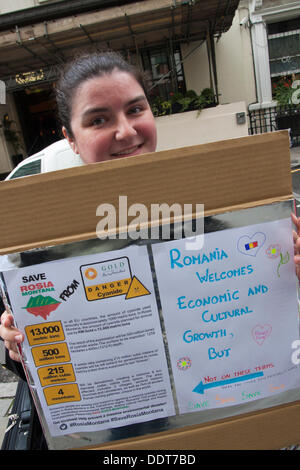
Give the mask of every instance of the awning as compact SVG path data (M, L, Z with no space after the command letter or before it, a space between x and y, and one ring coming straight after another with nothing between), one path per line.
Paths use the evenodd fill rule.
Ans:
M55 79L56 67L83 49L95 49L102 50L107 48L134 52L142 48L158 45L168 41L172 43L189 43L193 41L200 41L216 35L220 35L230 28L239 0L196 0L192 1L176 0L145 0L137 2L114 6L54 19L24 26L12 25L10 29L0 32L0 79L6 82L8 89L29 85L36 81Z

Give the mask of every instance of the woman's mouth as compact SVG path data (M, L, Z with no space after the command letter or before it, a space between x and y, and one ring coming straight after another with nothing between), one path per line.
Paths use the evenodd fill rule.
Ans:
M118 152L117 152L110 154L114 157L120 157L124 156L133 155L137 153L140 148L141 148L143 144L140 144L129 148L123 149L125 150L121 150Z

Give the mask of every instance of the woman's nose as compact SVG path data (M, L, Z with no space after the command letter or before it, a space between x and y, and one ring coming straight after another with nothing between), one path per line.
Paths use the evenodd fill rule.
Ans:
M137 132L134 127L132 121L131 123L127 116L121 116L118 118L115 135L116 140L122 140L137 135Z

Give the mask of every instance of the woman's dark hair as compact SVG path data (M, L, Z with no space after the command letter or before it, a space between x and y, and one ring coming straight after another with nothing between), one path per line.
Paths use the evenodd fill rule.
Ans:
M111 74L114 70L125 72L133 76L140 85L148 98L146 79L143 73L134 66L125 61L121 55L112 51L107 52L95 52L79 56L66 65L61 72L55 91L58 110L58 116L62 126L64 126L69 136L73 138L73 135L70 122L71 122L72 100L78 87L84 82L89 79L107 74Z

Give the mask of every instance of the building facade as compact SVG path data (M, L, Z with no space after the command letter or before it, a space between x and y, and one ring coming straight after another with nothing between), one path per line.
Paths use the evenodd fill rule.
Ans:
M300 77L300 2L287 0L146 0L142 1L92 0L81 1L77 0L19 0L10 3L0 0L0 78L6 87L6 104L0 104L0 117L3 123L0 132L0 173L5 174L22 158L33 154L61 137L57 123L53 89L60 65L81 50L98 50L113 49L122 52L127 59L149 73L153 102L157 96L167 100L171 94L193 90L199 95L203 89L212 89L218 105L228 104L244 101L249 112L249 133L263 132L283 128L292 128L296 141L300 119L295 111L293 117L278 115L277 106L284 103L287 94L298 90L290 88Z
M88 0L84 2L77 0L20 0L10 3L0 0L0 78L6 87L6 104L0 105L2 125L0 140L0 174L7 172L22 158L33 154L42 148L61 138L56 119L53 89L60 65L82 50L100 50L111 49L120 51L128 60L147 72L151 80L152 101L159 96L167 100L170 94L183 93L192 88L199 94L203 88L211 88L217 100L219 96L216 60L215 42L230 29L238 4L238 0L146 0L142 1L124 0ZM205 48L205 62L203 71L199 70L201 81L201 88L190 64L195 64L201 48Z
M252 133L263 131L271 131L279 129L289 129L290 131L292 145L300 145L300 12L300 2L284 0L250 0L249 5L249 18L246 24L251 33L254 66L256 81L256 102L249 106L250 129Z

